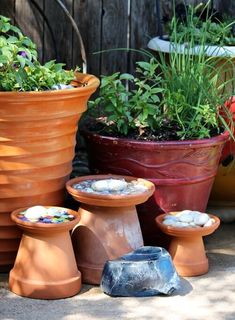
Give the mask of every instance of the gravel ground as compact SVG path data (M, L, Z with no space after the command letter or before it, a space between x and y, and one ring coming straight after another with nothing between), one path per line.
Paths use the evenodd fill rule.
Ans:
M209 272L203 276L181 279L181 289L176 292L171 296L157 296L145 298L112 298L102 293L98 286L92 286L84 285L81 292L77 295L71 298L51 301L23 298L15 295L8 290L8 274L0 274L0 320L42 320L46 319L51 320L89 320L100 319L104 320L127 319L185 320L235 320L235 223L230 224L222 224L218 230L212 235L205 238L205 244L209 260L210 268Z

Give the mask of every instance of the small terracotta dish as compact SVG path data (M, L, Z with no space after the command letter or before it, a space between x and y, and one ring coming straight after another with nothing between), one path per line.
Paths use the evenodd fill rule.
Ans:
M163 221L166 216L170 214L174 215L178 212L173 212L171 213L163 214L157 217L156 221L160 229L166 234L172 236L169 248L169 252L172 258L174 264L179 275L187 277L196 276L204 274L208 272L209 268L208 258L206 256L204 244L203 237L212 233L219 227L220 223L219 218L213 215L208 215L216 221L210 226L206 227L187 227L183 228L164 225Z

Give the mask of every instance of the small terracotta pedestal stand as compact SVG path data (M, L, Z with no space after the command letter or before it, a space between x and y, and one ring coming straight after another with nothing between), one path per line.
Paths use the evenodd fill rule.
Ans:
M11 215L12 220L23 230L23 234L14 266L9 275L9 287L11 291L21 296L40 299L56 299L69 297L78 293L81 288L81 274L77 269L77 267L69 231L79 222L80 218L77 212L67 209L68 213L77 217L72 221L55 224L50 224L34 222L26 222L21 220L17 217L18 213L24 211L26 208L13 211Z
M207 273L209 268L208 258L206 256L205 249L202 237L208 235L212 233L219 227L220 221L218 217L211 215L209 216L215 220L214 224L208 227L182 228L164 225L162 222L166 214L162 214L156 218L157 223L161 230L168 235L173 236L168 250L172 258L174 264L179 275L187 277L198 276Z
M79 224L73 230L72 236L75 254L79 270L81 271L83 282L93 284L100 284L103 268L106 261L115 259L140 247L143 246L143 240L135 206L146 201L154 193L154 185L150 182L146 180L142 180L147 187L145 191L137 194L119 195L108 194L90 193L73 188L72 185L88 180L117 179L124 179L128 182L138 179L133 177L120 176L116 175L92 175L73 179L67 182L66 186L68 191L73 197L73 198L81 203L79 210L81 217Z

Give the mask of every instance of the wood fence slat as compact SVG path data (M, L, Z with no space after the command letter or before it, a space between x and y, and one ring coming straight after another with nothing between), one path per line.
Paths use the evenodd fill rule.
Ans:
M131 11L130 34L130 48L139 50L143 49L147 49L147 44L150 39L158 35L158 25L156 7L156 0L148 0L143 6L144 1L135 0L131 0L131 8L130 13ZM133 73L135 68L135 61L142 60L146 57L142 54L137 53L133 52L130 52L130 72Z
M98 76L100 73L100 55L95 55L92 53L101 51L101 29L102 7L102 0L95 0L74 0L74 20L76 21L84 43L87 57L87 62L88 72ZM73 32L74 37L73 42L73 66L77 65L81 66L80 46L77 38Z
M71 23L68 18L64 13L60 6L55 1L49 0L51 1L45 0L45 14L50 23L51 28L55 39L55 43L52 42L53 38L49 29L45 23L44 24L45 31L44 36L44 60L46 61L57 58L57 62L66 63L66 68L71 68L72 64L72 28ZM73 0L64 0L63 3L67 7L68 11L72 14L72 8ZM55 56L57 52L57 57Z
M127 35L128 27L128 0L103 0L103 8L102 31L102 39L101 50L107 50L119 48L127 48L128 44L128 39ZM119 71L126 72L128 63L127 58L128 54L124 51L109 51L111 52L101 54L101 74L107 74Z
M15 0L1 0L0 3L0 14L4 16L8 17L12 20L12 24L14 22L15 8Z
M31 0L16 0L15 5L15 19L16 23L25 35L29 37L31 40L37 44L39 60L42 61L43 57L43 21L43 17L40 12ZM36 4L43 10L43 0L35 0Z

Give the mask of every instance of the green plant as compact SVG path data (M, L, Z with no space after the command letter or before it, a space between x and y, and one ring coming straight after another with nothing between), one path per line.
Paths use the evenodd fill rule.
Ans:
M201 3L195 7L191 5L185 6L186 14L185 21L178 19L174 13L171 23L168 27L171 41L175 41L175 35L177 35L177 43L187 43L193 37L195 45L199 44L203 41L209 45L219 45L217 46L235 45L235 38L233 34L233 26L235 22L230 19L225 19L228 21L220 21L219 19L215 19L214 15L210 11L210 6L211 0L210 0L204 5ZM202 15L205 15L205 21L202 20ZM176 27L177 34L174 32Z
M100 95L95 101L90 101L89 108L93 111L97 104L105 115L104 121L111 130L122 135L127 135L132 130L138 129L138 133L141 135L145 128L154 129L158 120L158 110L157 106L160 102L159 95L163 89L158 86L160 79L156 72L158 64L153 58L148 62L138 62L136 71L139 77L135 77L131 74L118 72L108 76L103 76L101 80ZM133 84L135 88L129 89Z
M177 22L175 19L173 23L172 35L174 42L174 49L169 56L168 61L164 55L160 53L158 59L149 53L144 53L150 58L148 62L144 61L138 62L136 70L137 76L126 74L115 73L110 76L102 76L100 94L98 98L90 104L89 113L94 115L101 125L102 134L111 134L150 140L187 140L209 138L219 134L226 129L232 134L233 123L231 115L224 104L233 94L231 83L233 79L225 81L219 77L231 62L228 57L225 62L219 58L207 57L207 35L201 36L200 45L196 55L194 51L198 36L192 34L183 50L180 46L182 39L178 36ZM133 89L130 84L127 85L126 81L135 84ZM99 111L95 116L94 110Z
M63 64L57 63L54 61L50 61L44 65L41 65L37 58L36 45L27 37L23 35L19 28L10 24L10 19L0 15L0 91L36 91L52 89L53 85L61 84L69 84L74 77L74 73L72 70L68 72L63 69Z

